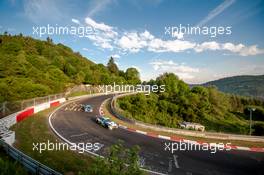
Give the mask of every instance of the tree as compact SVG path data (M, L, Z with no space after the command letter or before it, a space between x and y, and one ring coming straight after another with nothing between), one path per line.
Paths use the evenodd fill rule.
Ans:
M263 136L264 134L264 124L262 123L257 123L253 125L253 131L254 129L253 134L259 136Z
M116 144L112 146L108 152L108 155L104 158L99 157L95 159L95 161L88 170L84 172L80 172L79 175L140 175L144 174L142 170L140 170L139 161L139 155L138 157L139 148L138 146L130 148L125 148L122 142L120 141Z
M141 83L140 78L140 76L138 70L135 68L128 68L125 73L125 75L126 79L129 84L135 84L133 85L138 84L139 84Z
M108 64L107 62L107 67L109 71L113 74L118 75L119 74L119 70L117 65L115 64L114 59L113 57L110 57Z
M49 37L47 37L47 42L49 43L53 43L53 40Z

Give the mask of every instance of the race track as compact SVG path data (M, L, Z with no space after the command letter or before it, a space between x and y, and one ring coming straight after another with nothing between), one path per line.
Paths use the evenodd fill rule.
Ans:
M111 97L111 95L104 95L75 101L63 106L52 115L50 119L51 124L56 131L59 134L66 139L74 143L86 143L88 142L93 143L97 142L102 144L102 148L95 153L105 156L106 148L120 140L124 140L125 146L130 147L134 145L139 145L141 149L140 153L141 161L145 168L154 171L166 174L181 174L188 175L203 174L214 175L231 174L238 175L245 174L264 175L264 153L234 150L228 151L220 151L213 154L209 151L177 151L173 154L168 151L164 151L164 142L169 143L170 141L152 137L133 132L120 128L111 131L95 123L95 116L99 114L99 107L104 100ZM92 113L86 113L81 111L81 104L91 104L94 108Z

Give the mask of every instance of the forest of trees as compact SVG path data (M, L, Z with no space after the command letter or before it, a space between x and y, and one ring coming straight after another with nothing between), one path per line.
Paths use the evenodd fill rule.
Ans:
M219 90L223 92L235 94L245 96L251 96L257 98L264 99L264 75L245 75L241 76L236 76L224 78L217 80L208 82L202 85L205 86L212 86L212 85L216 86Z
M119 70L112 57L106 67L104 64L96 64L81 55L77 52L73 52L72 49L62 44L54 44L51 38L48 37L46 41L37 40L30 37L24 37L23 34L12 36L7 33L3 35L0 35L0 102L7 101L13 101L36 97L45 96L50 94L64 92L69 87L71 87L77 84L89 84L96 85L100 84L125 83L133 84L140 83L140 79L138 71L134 68L129 68L125 71Z
M216 87L206 87L198 86L191 88L185 83L172 73L166 73L161 75L155 80L146 83L148 84L166 85L166 91L162 93L152 93L149 95L140 94L124 97L118 100L119 107L123 110L123 114L128 117L145 122L155 124L171 127L178 127L178 123L182 121L197 122L205 125L206 130L220 131L227 132L245 134L249 134L249 115L248 108L253 107L257 109L253 113L253 120L255 120L253 127L255 135L264 135L264 102L256 99L226 94L218 91Z

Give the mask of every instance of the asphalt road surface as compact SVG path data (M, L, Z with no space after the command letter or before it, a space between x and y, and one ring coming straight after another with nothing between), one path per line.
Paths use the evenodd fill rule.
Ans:
M165 150L165 141L167 145L170 141L152 137L132 132L119 128L111 131L97 124L95 120L96 115L99 115L99 108L102 102L112 95L106 95L84 99L67 104L54 113L51 119L51 122L54 128L61 136L74 143L101 143L102 148L95 153L105 156L106 148L118 142L118 140L123 140L126 147L130 147L135 145L139 145L141 149L140 153L141 161L140 161L144 168L154 171L166 174L176 174L193 175L198 174L205 175L203 174L214 175L224 175L228 174L239 175L245 174L252 175L264 175L264 153L234 150L228 151L219 151L214 154L209 151L177 151L172 154L171 152ZM86 113L81 110L81 104L89 104L93 106L93 113Z

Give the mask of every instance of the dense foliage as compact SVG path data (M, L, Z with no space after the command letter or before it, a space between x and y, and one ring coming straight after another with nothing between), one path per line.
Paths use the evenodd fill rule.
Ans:
M80 171L79 175L142 175L145 173L140 169L139 162L139 157L138 155L139 147L125 148L124 144L120 141L118 144L112 145L108 152L108 155L104 158L98 157L96 158L94 163L89 167L87 171L81 172Z
M254 75L250 75L246 76L237 76L219 79L219 80L209 82L203 85L208 86L213 85L217 87L220 90L224 92L229 93L246 96L251 96L260 98L264 99L264 75L252 76Z
M131 96L124 97L118 100L119 107L123 110L123 114L128 117L149 123L162 125L170 127L178 127L178 123L182 121L198 122L206 126L206 130L223 131L227 132L247 134L249 133L248 110L249 107L254 107L257 109L253 113L253 119L256 120L263 121L264 119L263 106L264 108L264 102L256 99L225 94L219 91L214 87L207 87L198 86L191 88L177 77L177 76L171 73L165 73L157 78L155 81L153 80L149 83L160 85L166 85L166 91L162 93L152 93L147 96L143 94L139 94ZM258 124L257 128L262 128Z
M34 39L30 37L23 37L22 34L16 36L12 36L5 33L4 35L0 35L0 102L7 101L11 101L35 97L43 96L54 93L62 92L67 88L77 84L110 84L114 82L119 83L136 83L140 82L138 71L134 70L135 75L131 75L131 71L127 72L119 71L112 58L110 60L107 67L102 64L96 64L90 61L78 53L72 51L72 49L61 44L54 44L51 38L47 38L47 41L42 41Z

